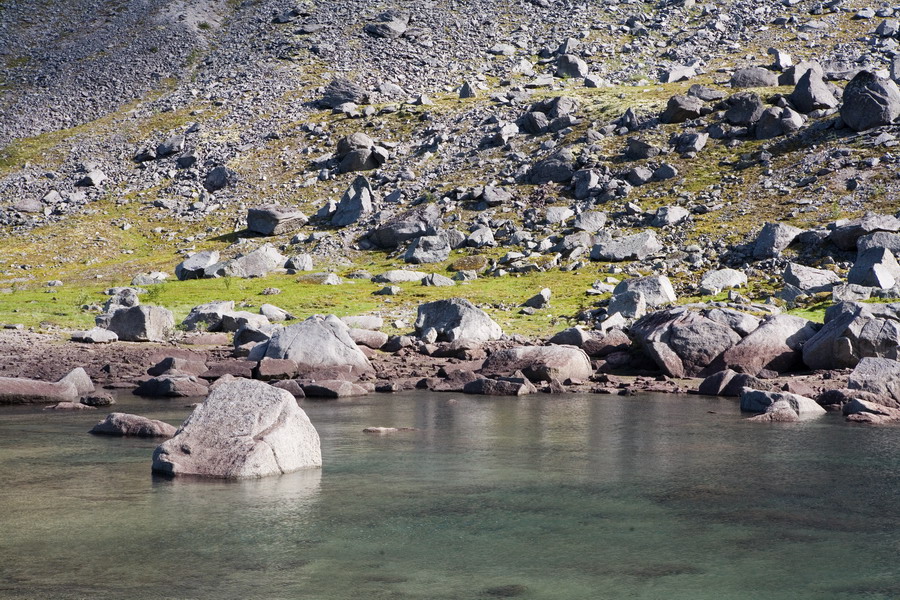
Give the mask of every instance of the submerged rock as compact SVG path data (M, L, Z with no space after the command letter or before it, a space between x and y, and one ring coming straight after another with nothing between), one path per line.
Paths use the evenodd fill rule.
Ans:
M127 413L110 413L106 418L95 425L89 432L93 434L117 436L152 437L165 437L170 438L176 434L176 427L165 422Z

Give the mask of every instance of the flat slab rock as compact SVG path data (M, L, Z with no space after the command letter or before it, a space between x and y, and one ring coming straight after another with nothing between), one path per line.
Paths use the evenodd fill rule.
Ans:
M321 467L322 461L319 435L290 392L257 381L236 378L216 384L205 402L197 406L171 439L158 446L153 455L152 471L173 476L191 475L227 479L255 478L291 472L310 467Z
M150 437L163 437L170 438L176 434L176 427L165 422L127 413L110 413L106 418L95 425L89 432L93 434L117 436Z

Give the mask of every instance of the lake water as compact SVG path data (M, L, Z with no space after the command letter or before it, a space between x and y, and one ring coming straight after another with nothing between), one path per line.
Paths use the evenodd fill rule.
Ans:
M325 469L247 482L165 480L150 475L150 457L156 441L94 437L85 432L107 412L64 414L32 408L0 407L0 598L145 598L463 599L507 597L563 599L886 599L900 596L900 428L849 425L836 414L804 424L745 423L733 399L652 395L625 397L594 395L489 399L451 394L375 395L358 400L303 404L322 437ZM179 423L190 412L183 401L149 401L124 395L116 409ZM361 433L366 426L416 427L416 431L380 436Z

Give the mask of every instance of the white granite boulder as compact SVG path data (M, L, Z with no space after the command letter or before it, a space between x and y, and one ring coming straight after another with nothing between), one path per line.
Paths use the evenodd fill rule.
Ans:
M158 446L153 455L152 471L174 476L190 475L230 479L255 478L291 472L306 468L321 467L322 462L319 436L306 414L289 392L258 381L237 378L218 383L204 403L197 406L171 439Z

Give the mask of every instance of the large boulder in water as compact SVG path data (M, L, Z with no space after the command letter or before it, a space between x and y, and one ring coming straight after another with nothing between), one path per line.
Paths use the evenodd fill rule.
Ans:
M416 333L421 336L431 329L437 331L437 341L469 343L479 343L499 339L503 334L501 327L484 312L465 299L459 298L452 298L423 304L418 307L418 312L415 324Z
M722 354L741 340L740 336L730 328L684 308L677 308L649 314L637 321L632 328L631 332L640 343L645 351L666 374L675 377L691 377L709 374L708 369L719 370Z
M89 432L93 434L117 436L150 437L165 437L170 438L176 434L176 427L165 422L127 413L110 413L106 418L95 425Z
M530 381L546 381L587 380L593 373L590 360L584 351L573 346L559 345L549 346L525 346L506 349L493 352L483 365L482 372L494 376L510 376L520 370Z
M158 446L153 455L152 471L174 476L187 475L232 479L261 477L286 473L312 467L321 467L322 462L319 436L307 416L290 393L261 382L244 379L231 379L217 384L205 402L197 406L171 439Z
M350 336L348 326L332 314L326 317L313 316L299 323L279 329L272 334L264 354L266 358L288 359L297 363L301 370L319 369L342 366L349 366L356 376L372 372L373 368L367 357L358 347Z
M757 328L734 346L726 351L723 358L727 366L735 371L755 375L764 369L780 372L790 371L802 367L802 348L805 342L814 336L817 331L816 325L806 319L789 315L775 315L767 319Z
M858 73L845 88L843 95L843 105L841 109L841 116L845 124L855 131L861 131L873 128L892 124L900 114L900 90L893 81L880 78L872 72L863 70Z

